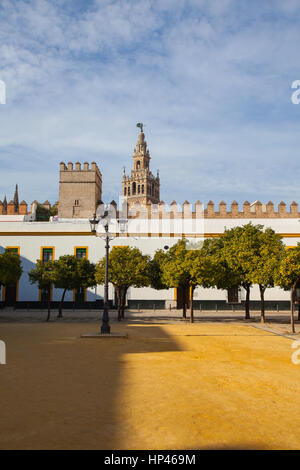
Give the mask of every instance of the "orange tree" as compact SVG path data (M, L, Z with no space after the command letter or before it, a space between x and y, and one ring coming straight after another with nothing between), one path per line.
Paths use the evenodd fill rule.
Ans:
M46 321L50 321L50 301L51 289L53 282L53 261L44 262L38 259L36 265L28 274L29 278L31 284L38 284L38 288L47 291L47 308L48 312Z
M130 286L137 287L144 287L150 285L150 257L147 255L143 255L141 251L137 248L132 248L128 246L122 247L113 247L109 254L108 267L108 279L110 283L112 283L116 291L117 298L118 318L119 322L124 316L126 298L126 294ZM105 280L105 257L97 263L96 268L95 278L98 284L103 284Z
M275 278L275 284L279 286L285 290L290 290L290 313L291 329L293 333L295 333L294 314L294 298L296 289L300 284L300 243L294 248L287 250L282 260L281 261L280 266Z
M19 255L13 252L6 251L0 255L0 288L3 284L5 286L16 283L20 279L22 272L21 260Z
M75 289L92 287L96 285L95 276L95 265L85 258L77 258L73 255L63 255L57 260L53 261L53 270L52 277L55 288L59 288L63 290L61 299L59 305L58 319L62 317L62 308L66 291Z
M275 231L270 228L266 228L265 231L259 230L256 234L258 240L257 251L252 267L251 274L251 279L253 283L259 285L261 301L261 322L265 323L265 313L264 296L266 288L274 287L275 281L280 265L281 260L285 252L285 248L281 236L275 233Z
M157 252L155 256L159 256L160 260L160 280L153 283L154 288L156 284L163 286L160 288L180 288L183 292L183 318L186 318L187 304L188 298L190 294L190 321L193 322L193 299L194 291L199 282L199 277L197 280L192 268L198 255L198 249L190 249L188 248L186 239L181 239L168 250L165 254Z

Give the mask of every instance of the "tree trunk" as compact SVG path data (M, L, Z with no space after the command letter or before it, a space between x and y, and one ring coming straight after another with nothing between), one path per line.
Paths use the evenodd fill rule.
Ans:
M250 285L248 284L247 283L244 287L246 291L245 311L245 319L250 319L250 310L249 306L250 300Z
M122 311L121 309L122 315L122 319L126 318L125 317L125 310L126 296L127 288L123 288L122 291Z
M124 318L124 314L123 309L124 311L123 302L123 287L120 287L120 318L122 319Z
M62 318L63 314L62 316L62 307L64 300L65 294L67 289L64 289L63 294L61 300L59 304L59 311L57 319L58 318Z
M261 303L261 323L265 323L265 309L264 296L265 288L264 286L260 284L259 287L260 291Z
M182 293L183 297L183 318L186 318L186 311L187 307L186 298L187 294L186 290L186 286L183 286L182 290L183 294Z
M121 321L121 300L120 287L116 287L117 299L117 303L118 317L118 321Z
M295 333L294 316L294 296L295 284L294 284L291 290L291 297L290 301L291 313L291 327L292 333Z
M193 323L194 321L193 303L193 296L194 290L194 286L191 287L191 291L190 308L190 322Z
M49 287L48 292L47 305L48 309L46 322L47 320L47 323L50 319L50 299L51 291Z
M186 318L186 301L187 300L183 299L183 316L182 314L183 318Z
M300 298L298 301L298 321L300 321Z

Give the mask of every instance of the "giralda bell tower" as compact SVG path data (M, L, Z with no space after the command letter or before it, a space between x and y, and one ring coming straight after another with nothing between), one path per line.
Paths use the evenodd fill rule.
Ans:
M138 123L137 125L140 129L137 143L133 153L133 170L131 170L131 176L127 176L124 168L122 183L122 194L123 200L127 200L129 206L139 203L141 205L145 205L150 203L157 204L160 202L160 180L158 171L155 178L150 169L150 154L147 148L147 144L143 130L143 123Z

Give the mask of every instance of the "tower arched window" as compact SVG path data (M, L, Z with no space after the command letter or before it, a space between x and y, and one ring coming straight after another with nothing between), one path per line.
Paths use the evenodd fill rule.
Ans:
M136 193L136 184L134 181L132 184L132 195L135 195Z
M142 184L142 194L144 194L144 184Z
M136 163L136 169L139 170L140 168L140 163L139 159Z
M127 190L126 186L124 189L124 196L126 196Z

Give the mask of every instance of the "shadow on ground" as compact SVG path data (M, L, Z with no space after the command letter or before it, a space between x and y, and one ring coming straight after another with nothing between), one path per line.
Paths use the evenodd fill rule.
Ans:
M155 352L180 351L179 345L158 326L129 326L125 328L129 335L128 339L87 339L79 338L79 334L98 330L97 326L72 324L1 324L0 335L7 345L7 365L0 368L1 380L0 399L1 407L0 449L119 449L123 422L120 416L119 400L126 381L123 370L123 355Z

